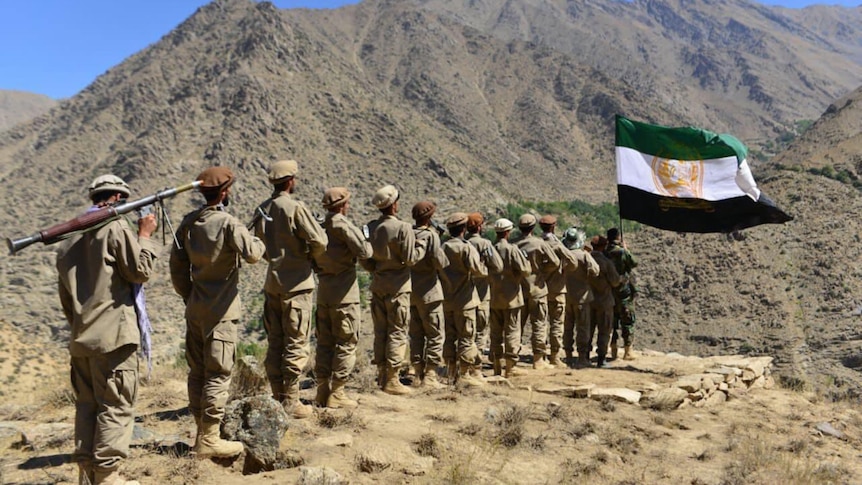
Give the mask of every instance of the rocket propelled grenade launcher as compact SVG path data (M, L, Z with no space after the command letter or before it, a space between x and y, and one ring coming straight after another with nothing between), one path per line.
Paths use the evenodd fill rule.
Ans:
M180 193L200 187L201 181L195 181L178 187L166 189L155 194L137 200L124 203L117 206L107 207L84 214L66 222L61 223L40 231L29 236L16 239L7 238L7 245L11 254L15 254L20 250L35 243L40 242L46 245L56 243L69 233L86 230L103 222L110 218L149 206L175 196Z

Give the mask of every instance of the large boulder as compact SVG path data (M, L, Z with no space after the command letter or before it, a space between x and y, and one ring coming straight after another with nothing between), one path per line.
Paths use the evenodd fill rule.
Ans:
M280 451L280 442L289 425L289 420L281 405L269 396L251 396L228 404L222 427L222 434L230 440L243 442L246 448L246 457L243 470L243 474L249 474L294 467L302 464L302 458L293 453Z

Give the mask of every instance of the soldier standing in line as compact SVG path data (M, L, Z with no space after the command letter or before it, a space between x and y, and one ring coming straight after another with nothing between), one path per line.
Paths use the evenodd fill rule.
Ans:
M578 269L578 262L571 253L555 235L555 230L557 221L554 215L545 215L538 221L542 231L542 238L551 248L560 260L560 266L548 274L547 281L548 293L547 297L548 307L549 338L550 344L549 365L559 369L567 366L559 360L559 352L563 348L564 324L567 291L565 271Z
M613 263L618 273L626 278L628 281L614 290L615 305L611 346L612 358L616 359L618 352L618 332L621 326L624 345L624 360L631 360L635 358L632 350L634 326L636 321L635 315L634 302L637 292L632 276L632 270L637 266L637 262L622 240L619 229L613 227L607 231L608 246L605 253Z
M519 228L522 233L522 237L517 243L518 248L525 253L531 265L531 273L524 281L522 286L525 296L525 315L522 315L522 331L526 320L530 323L532 332L531 339L533 358L533 368L538 370L550 368L544 357L547 352L547 328L548 306L547 298L548 292L546 281L549 275L559 267L560 261L551 247L543 240L533 235L537 219L531 214L525 214L519 218Z
M196 422L198 431L193 451L200 457L230 457L243 452L243 443L220 439L220 423L224 415L235 357L236 327L241 316L241 305L238 290L240 260L254 264L263 257L265 250L263 242L251 235L245 225L224 210L228 204L231 186L235 180L233 173L226 167L212 167L201 172L197 179L201 181L200 191L205 197L206 205L187 214L177 229L176 236L179 245L172 248L170 260L171 278L175 290L186 302L186 356L189 366L188 384L189 408Z
M431 226L431 219L436 210L436 205L429 201L421 201L412 207L412 216L415 221L413 229L417 241L423 241L426 248L425 256L411 268L412 287L409 332L411 356L411 363L414 369L414 384L434 388L445 387L438 380L437 369L444 364L442 355L445 327L442 303L443 295L439 274L449 263L442 249L438 231Z
M531 272L530 263L519 248L509 243L508 239L513 228L513 224L509 219L501 218L496 221L494 228L497 236L496 249L503 263L502 272L489 276L491 298L490 307L490 357L493 363L495 375L500 375L504 364L500 361L505 358L505 378L516 376L515 367L519 358L518 352L521 340L521 315L524 305L524 296L521 288L523 281Z
M599 275L589 280L595 299L590 304L592 325L597 329L597 367L606 367L606 358L612 325L614 304L613 289L626 281L616 270L612 262L605 256L604 251L607 246L607 239L602 236L596 236L591 240L592 251L591 255L599 266ZM592 338L592 330L588 339L582 339L580 335L576 337L579 342L586 341L591 344Z
M456 368L460 366L459 380L468 385L484 385L484 379L479 368L479 354L475 343L476 311L479 301L473 280L474 276L487 276L487 269L482 262L477 250L463 238L465 233L468 216L462 212L455 212L447 219L446 224L451 237L442 246L449 263L443 271L441 279L444 293L445 337L443 355L447 362L447 373L450 383L454 383L454 379L457 374Z
M306 418L312 415L312 407L302 403L299 398L300 378L309 358L309 337L313 305L312 296L314 288L313 264L326 250L328 239L323 229L303 202L293 198L297 180L298 163L292 159L272 163L268 179L273 186L273 195L258 207L254 225L255 234L266 243L266 258L269 262L264 289L265 298L263 318L268 344L265 365L274 398L281 402L288 415L298 419Z
M322 204L327 211L323 225L328 241L326 250L318 259L318 289L316 318L317 346L315 368L317 383L316 404L330 408L354 408L359 404L347 396L344 387L354 369L361 320L360 297L356 269L357 259L364 260L372 256L372 248L359 229L346 218L350 205L350 193L345 187L331 187L325 191Z
M395 395L409 394L411 389L401 384L398 373L403 363L406 350L412 286L410 268L423 258L426 252L425 243L416 240L412 227L397 218L399 192L393 185L387 185L376 191L371 202L381 213L380 217L366 225L366 235L373 248L373 257L360 263L374 275L370 287L372 294L372 317L374 325L374 362L378 367L378 381L384 392Z
M78 464L80 484L100 483L138 485L138 481L127 481L118 471L123 460L127 459L134 421L134 406L137 394L138 370L137 349L142 337L138 320L141 314L136 301L143 285L153 274L158 248L149 238L156 227L155 216L151 214L139 220L137 231L133 232L128 222L121 217L110 219L101 225L73 235L61 244L57 254L56 266L59 274L59 294L62 308L71 330L69 349L71 360L71 380L75 395L75 448L72 460ZM103 175L95 179L88 188L93 211L116 204L130 195L129 185L115 175Z
M484 265L487 267L489 275L498 274L502 269L502 260L491 242L481 235L485 218L478 211L468 214L466 240L476 248ZM480 303L477 308L476 329L476 343L481 358L483 349L486 348L487 332L490 310L490 294L488 277L476 276L474 280Z
M588 338L591 334L590 304L594 299L589 280L598 276L600 269L594 258L583 248L583 233L573 227L566 230L564 234L563 243L570 251L578 263L575 268L569 267L566 271L566 281L567 289L563 339L563 344L568 365L581 368L590 366L589 356L591 344ZM577 365L572 360L573 346L577 347Z

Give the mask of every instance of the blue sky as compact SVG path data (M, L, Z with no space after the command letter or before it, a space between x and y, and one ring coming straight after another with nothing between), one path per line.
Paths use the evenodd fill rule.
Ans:
M205 0L0 0L0 88L40 93L55 98L70 97L91 83L96 77L134 53L155 42L194 12ZM281 8L333 8L350 3L358 3L358 0L273 0L274 4ZM824 3L832 5L859 6L862 0L828 0L817 2L801 0L764 0L765 4L776 4L797 8L813 3Z

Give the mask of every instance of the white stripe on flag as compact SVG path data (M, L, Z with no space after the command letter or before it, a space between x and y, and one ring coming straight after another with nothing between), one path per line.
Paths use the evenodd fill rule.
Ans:
M723 200L747 195L756 201L760 196L746 161L738 165L737 158L733 156L701 161L689 161L669 160L643 153L627 147L616 146L617 172L617 184L633 187L653 194L681 198L695 198L713 201Z

